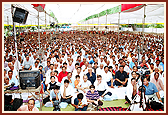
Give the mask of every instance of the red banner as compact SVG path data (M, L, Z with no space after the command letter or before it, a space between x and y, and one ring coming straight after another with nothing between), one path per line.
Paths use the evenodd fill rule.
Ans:
M122 11L126 12L130 12L138 10L143 7L143 4L121 4L121 12L124 12Z
M39 8L39 12L43 12L45 7L45 4L30 4L33 5L36 10L38 11L38 6Z

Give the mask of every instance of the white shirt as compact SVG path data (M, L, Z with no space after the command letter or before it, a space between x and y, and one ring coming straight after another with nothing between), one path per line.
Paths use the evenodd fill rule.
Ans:
M159 66L156 66L156 63L154 63L154 68L157 68L161 70L162 71L163 71L163 67L159 64Z
M50 82L50 78L51 76L50 75L51 69L49 69L46 74L46 79L45 84L48 84ZM53 69L53 71L54 71L54 70Z
M97 80L94 82L95 90L102 91L106 90L108 92L109 91L109 87L106 82L102 80L100 84L98 85L97 86L98 82Z
M56 58L54 57L55 58L51 58L51 62L52 64L56 63Z
M102 80L108 82L110 81L112 77L112 73L108 71L107 73L104 72L106 71L102 72L101 76L102 74Z
M32 70L39 70L39 67L37 65L37 69L34 65L32 68Z
M71 85L67 85L69 86L66 88L66 96L70 96L69 95L73 96L75 91L75 90ZM64 86L63 84L60 88L61 94L62 98L63 96L64 90Z
M91 83L88 79L86 82L82 81L79 82L78 86L82 88L87 87L91 85ZM89 89L85 89L86 92L90 90Z
M139 103L135 104L132 104L131 108L130 106L131 111L143 111L143 109L144 108L145 109L146 108L145 99L143 98L142 104L143 104L143 108L142 107L140 108L139 109L140 103L140 97L141 96L137 95L136 94L135 101ZM148 98L149 97L145 96L146 100L147 103ZM143 96L144 96L144 95L143 94ZM133 101L133 103L134 103L134 102Z
M97 68L96 70L96 74L101 75L102 75L102 74L104 71L104 69Z
M124 71L125 71L130 74L131 72L130 68L126 65L125 64Z
M127 86L127 91L126 91L126 94L129 100L132 101L133 87L132 84L128 84L128 86ZM137 92L138 92L138 88L137 88ZM138 87L138 86L137 86Z

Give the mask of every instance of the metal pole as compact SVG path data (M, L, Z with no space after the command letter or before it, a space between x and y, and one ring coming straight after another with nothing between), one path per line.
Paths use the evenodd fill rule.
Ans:
M45 30L46 28L46 11L45 13Z
M99 30L99 13L98 15L98 32Z
M120 19L120 13L119 11L119 15L118 24L118 43L120 41L119 38L119 31Z
M9 34L9 17L7 15L7 22L8 26L7 37Z
M41 56L40 55L41 51L40 42L40 38L39 25L39 5L38 8L38 33L39 45L39 57L41 61Z
M18 59L17 48L17 44L16 33L15 26L15 22L13 22L13 33L15 45L15 50L16 56L17 68L16 67L17 72L19 72L19 68ZM11 10L12 8L11 12L12 10L11 14L12 12L12 18L13 16L13 4L11 4ZM18 73L18 75L19 75L19 74ZM19 78L18 77L18 79L19 79Z
M157 27L156 29L156 35L157 33ZM157 24L158 20L157 22L156 20L156 26Z
M107 9L106 11L106 47L107 45Z
M143 48L144 42L144 30L145 18L146 17L145 14L145 5L144 7L144 13L143 24L142 33L143 39L142 50L143 52L143 50L144 46Z

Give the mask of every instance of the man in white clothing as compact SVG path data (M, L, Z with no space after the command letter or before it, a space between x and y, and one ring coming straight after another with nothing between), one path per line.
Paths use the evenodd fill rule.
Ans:
M108 86L111 86L109 87L114 88L113 84L113 80L112 73L110 71L109 73L108 66L105 66L104 68L104 72L102 72L101 76L102 74L102 80L106 82Z
M125 100L126 100L125 104L128 103L132 102L132 101L134 98L137 92L137 88L136 79L134 78L131 79L131 84L128 84L127 89L126 95L125 96Z
M103 67L105 66L102 64L101 63L98 69L97 67L96 74L97 75L101 75L104 71Z
M65 79L64 82L64 86L63 84L60 88L61 94L61 102L68 102L66 103L71 104L71 99L74 95L75 89L70 85L69 84L69 80Z
M106 94L110 96L113 94L110 92L110 89L105 81L102 80L102 76L100 75L98 75L97 78L98 79L94 82L95 90L99 91L98 92L100 97L101 95L102 99Z
M78 67L77 69L77 73L72 75L72 79L75 79L75 76L78 75L80 76L80 81L83 81L83 77L81 76L83 76L83 72L81 71L81 67Z
M79 92L83 93L87 93L88 90L89 92L89 88L91 84L91 83L88 79L88 78L85 74L83 77L83 81L80 81L77 87L78 90L79 88Z

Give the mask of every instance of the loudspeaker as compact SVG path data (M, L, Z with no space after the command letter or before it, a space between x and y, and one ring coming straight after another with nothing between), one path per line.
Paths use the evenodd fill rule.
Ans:
M54 27L55 23L53 21L50 25L50 27Z
M34 89L37 89L40 85L41 84L40 71L38 70L23 70L25 71L20 71L19 73L20 81L20 85L21 89L26 89L26 87L30 87Z
M13 22L16 22L25 24L27 19L28 14L29 12L23 9L19 8L16 7L16 9L14 13L13 20Z

